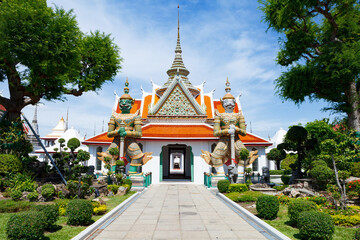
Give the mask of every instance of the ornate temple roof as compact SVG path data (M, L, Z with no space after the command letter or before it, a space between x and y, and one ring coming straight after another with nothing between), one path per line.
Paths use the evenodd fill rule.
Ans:
M59 121L57 125L51 130L53 131L40 139L43 139L48 140L52 139L56 139L62 136L62 135L67 129L66 123L63 117L59 120Z

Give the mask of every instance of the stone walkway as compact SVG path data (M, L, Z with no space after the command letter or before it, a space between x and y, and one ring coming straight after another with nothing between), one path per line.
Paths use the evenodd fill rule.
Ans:
M267 239L215 196L207 190L202 185L184 184L160 184L158 185L153 185L139 198L115 220L110 224L95 238L96 240L129 239L236 239Z

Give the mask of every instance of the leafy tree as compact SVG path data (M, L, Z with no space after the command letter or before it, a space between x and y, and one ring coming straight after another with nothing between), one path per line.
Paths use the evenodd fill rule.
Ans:
M267 158L270 160L274 161L276 165L276 167L279 171L281 168L281 166L280 165L282 160L286 158L286 152L282 149L272 148L268 154L267 153Z
M325 0L259 0L264 16L264 20L270 29L283 34L284 38L280 40L280 50L277 57L277 63L288 68L279 78L275 80L278 94L284 99L300 104L308 98L310 101L322 99L329 103L329 107L325 109L348 114L348 125L360 132L360 105L359 82L360 65L359 56L360 47L359 43L360 37L360 2L355 0L339 0L335 1Z
M96 31L86 35L80 31L73 13L57 7L54 9L47 6L46 0L2 0L0 4L0 82L7 81L9 89L10 98L0 97L0 102L8 111L7 117L11 120L19 119L21 110L29 104L35 104L42 99L49 100L65 100L65 94L79 96L88 91L96 91L107 81L112 81L117 71L121 68L120 64L122 60L119 56L119 49L113 42L109 35Z

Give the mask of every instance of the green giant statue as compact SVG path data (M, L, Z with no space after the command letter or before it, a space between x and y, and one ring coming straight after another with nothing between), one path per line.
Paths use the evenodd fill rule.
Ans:
M114 147L119 148L120 157L124 157L127 156L130 160L130 167L128 173L129 175L137 174L139 166L146 164L152 157L151 152L143 153L135 139L143 137L142 136L141 119L140 114L138 109L133 115L130 111L135 101L129 94L128 81L126 78L124 93L119 99L119 107L122 113L116 113L114 110L108 124L108 131L107 136L110 138L114 138L113 141L106 152L99 154L104 157L107 156L111 156L109 153L109 149L114 148Z

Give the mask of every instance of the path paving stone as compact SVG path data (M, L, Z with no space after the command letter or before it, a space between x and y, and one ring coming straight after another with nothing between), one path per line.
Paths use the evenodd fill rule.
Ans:
M244 239L251 240L267 238L259 232L215 196L201 185L187 184L173 184L163 184L153 185L139 198L131 205L116 219L111 223L95 238L96 240L129 239L137 239L141 240L148 239L218 239Z

